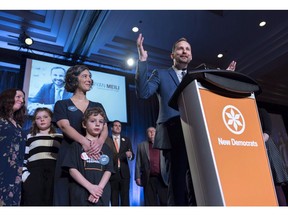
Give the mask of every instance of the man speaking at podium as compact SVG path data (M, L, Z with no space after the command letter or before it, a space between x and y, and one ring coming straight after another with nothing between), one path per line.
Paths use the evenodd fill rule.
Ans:
M187 73L187 69L188 65L192 59L192 52L190 43L185 38L181 38L172 46L172 52L170 56L173 61L172 67L165 69L154 70L151 75L147 80L148 74L148 63L147 65L148 54L143 45L144 37L140 33L137 40L137 46L139 58L135 79L137 97L143 99L147 99L156 93L159 101L159 112L157 121L155 141L153 147L153 148L162 149L166 161L166 165L169 169L168 194L168 205L177 206L195 206L197 205L192 182L184 139L179 112L168 105L169 101L177 87L182 80L183 76ZM234 71L236 66L236 62L232 61L227 69Z

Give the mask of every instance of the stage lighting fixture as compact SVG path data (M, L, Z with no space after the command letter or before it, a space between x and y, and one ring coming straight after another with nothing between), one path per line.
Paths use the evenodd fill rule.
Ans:
M18 39L20 44L20 46L24 47L28 47L32 45L33 43L33 39L24 32L25 33L20 34Z

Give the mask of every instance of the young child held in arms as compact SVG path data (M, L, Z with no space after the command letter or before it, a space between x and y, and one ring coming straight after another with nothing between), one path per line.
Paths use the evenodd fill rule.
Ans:
M99 161L89 157L82 148L80 144L76 142L73 142L71 147L68 151L62 165L63 168L68 169L73 180L70 186L70 198L72 206L109 206L111 191L109 180L112 172L114 172L113 166L112 153L108 145L104 143L101 152L101 156ZM107 119L105 112L100 107L93 107L86 110L83 117L82 125L86 132L86 139L91 140L98 139L106 123Z
M60 143L61 143L63 136L62 134L57 133L52 123L52 111L47 108L37 108L33 116L30 132L27 136L23 172L22 177L23 183L23 187L22 204L26 206L53 206L53 196L54 176L56 163L56 159Z

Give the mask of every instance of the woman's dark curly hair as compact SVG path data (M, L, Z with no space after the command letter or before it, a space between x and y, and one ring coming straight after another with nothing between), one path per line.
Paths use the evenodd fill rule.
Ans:
M49 133L50 134L56 133L56 130L52 122L53 115L52 111L48 108L44 107L38 107L35 111L33 115L32 121L32 125L30 131L31 135L34 136L38 133L40 132L40 131L36 123L36 117L39 112L44 111L48 113L48 114L51 118L51 123Z
M19 91L21 91L24 95L25 97L25 93L24 91L20 89L12 88L13 89L8 89L4 91L0 94L0 118L7 119L8 121L11 116L16 122L16 123L22 126L24 122L25 118L26 107L25 104L25 100L24 98L23 105L19 110L18 110L13 113L13 108L15 101L16 92Z
M85 70L88 70L89 72L89 68L87 66L83 65L76 65L71 67L67 70L67 72L65 78L65 89L69 92L70 92L74 93L78 87L78 78L79 74ZM93 85L93 79L91 85L92 87Z

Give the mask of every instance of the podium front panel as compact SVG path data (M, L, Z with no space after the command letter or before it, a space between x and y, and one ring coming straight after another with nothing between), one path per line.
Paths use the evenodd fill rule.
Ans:
M186 146L197 202L198 205L202 205L247 206L278 206L271 172L267 155L255 99L254 96L242 98L231 98L220 95L201 87L195 80L186 87L179 97L178 103Z

